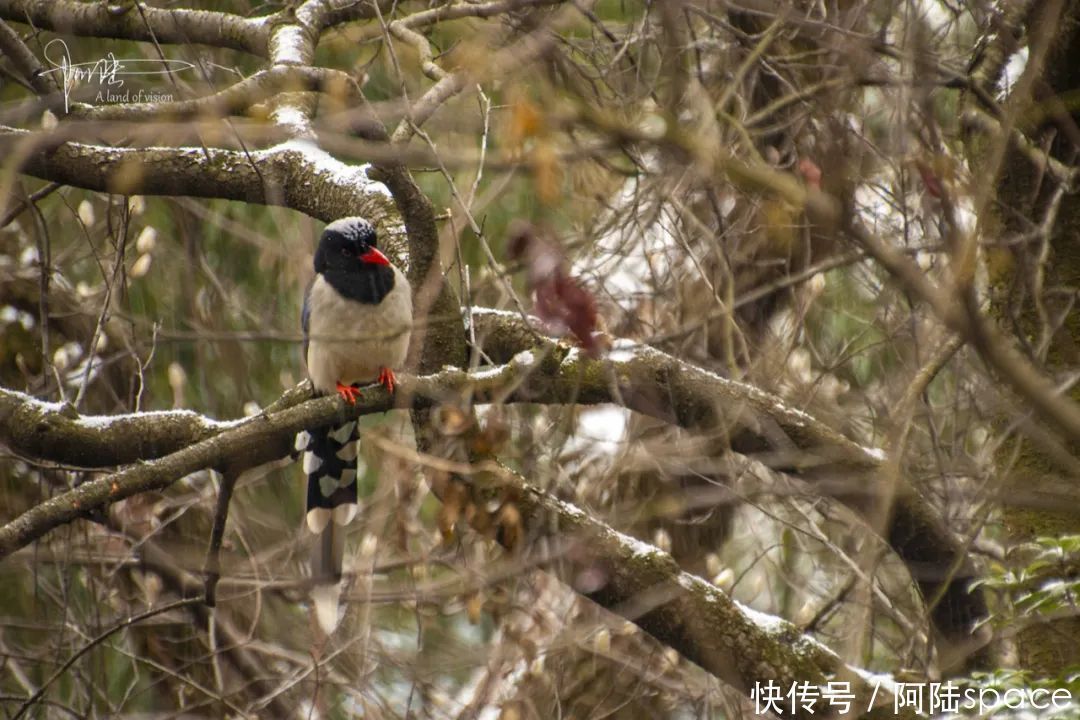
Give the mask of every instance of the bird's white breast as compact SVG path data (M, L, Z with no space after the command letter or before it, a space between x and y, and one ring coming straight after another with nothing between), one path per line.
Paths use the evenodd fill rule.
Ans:
M398 268L394 267L395 281L391 291L377 306L344 299L321 275L316 276L309 295L309 343L306 360L309 376L317 390L327 393L334 392L337 382L347 385L354 383L369 384L377 380L381 368L399 369L406 358L412 320L412 308L409 284Z

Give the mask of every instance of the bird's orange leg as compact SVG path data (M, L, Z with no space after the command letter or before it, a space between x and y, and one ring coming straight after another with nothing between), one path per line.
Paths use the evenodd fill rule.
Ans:
M378 382L386 388L389 393L393 394L396 386L396 377L392 369L384 367L381 367Z
M355 404L356 400L360 397L360 392L357 385L344 385L338 381L336 384L336 391L344 400L350 404Z

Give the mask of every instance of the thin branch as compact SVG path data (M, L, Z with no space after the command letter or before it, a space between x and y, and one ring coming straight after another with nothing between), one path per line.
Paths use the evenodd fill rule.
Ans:
M216 589L220 576L220 557L221 545L224 538L230 503L238 474L229 468L222 476L218 491L218 495L207 555L204 565L205 585L204 597L207 605L213 608L216 604Z
M25 700L13 717L16 720L21 717L39 701L50 686L64 674L76 662L84 655L98 646L118 631L136 624L145 620L170 611L202 603L203 597L190 597L165 604L119 621L114 624L84 645L67 659L37 690L33 695Z
M961 300L934 285L914 262L851 219L844 230L906 288L928 304L941 320L973 346L985 362L1017 392L1045 420L1062 431L1074 443L1080 443L1080 406L1059 392L1052 382L1037 370L983 313L978 307L973 307L966 292Z

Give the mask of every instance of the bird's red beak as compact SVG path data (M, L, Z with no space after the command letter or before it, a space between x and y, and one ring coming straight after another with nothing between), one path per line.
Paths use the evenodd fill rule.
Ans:
M359 256L359 261L369 264L389 266L390 262L387 257L376 248L371 248L367 251Z

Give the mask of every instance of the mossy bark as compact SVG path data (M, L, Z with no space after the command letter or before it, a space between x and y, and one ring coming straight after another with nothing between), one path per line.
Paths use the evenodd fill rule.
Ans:
M1080 286L1080 196L1065 192L1047 236L1027 243L1003 243L987 252L992 312L1002 327L1013 329L1019 347L1051 377L1059 377L1077 368L1080 315L1063 306L1067 300L1044 289ZM1038 73L1029 100L1015 105L1016 128L1038 146L1049 147L1049 155L1069 165L1075 162L1080 143L1075 114L1061 101L1080 86L1080 2L1058 3L1033 3L1025 21L1031 58L1045 51L1045 63L1030 70ZM1020 543L1042 536L1058 536L1080 533L1080 506L1042 500L1061 496L1062 470L1039 446L1022 437L998 451L1001 469L1009 468L1003 498L1022 498L1024 502L1003 504L1001 518L1013 542ZM996 182L996 202L987 203L988 215L982 218L985 238L1027 235L1052 212L1057 183L1031 161L1031 156L1013 147L1004 154ZM1038 676L1055 677L1080 664L1080 618L1062 618L1031 624L1015 636L1019 665ZM976 142L970 146L975 169L988 170L992 153L986 143ZM1047 317L1052 318L1062 312L1065 320L1041 343L1047 328ZM1080 387L1073 385L1069 393L1073 401L1080 401ZM1001 419L1002 428L1015 417L1010 415ZM1044 273L1041 283L1034 279Z

